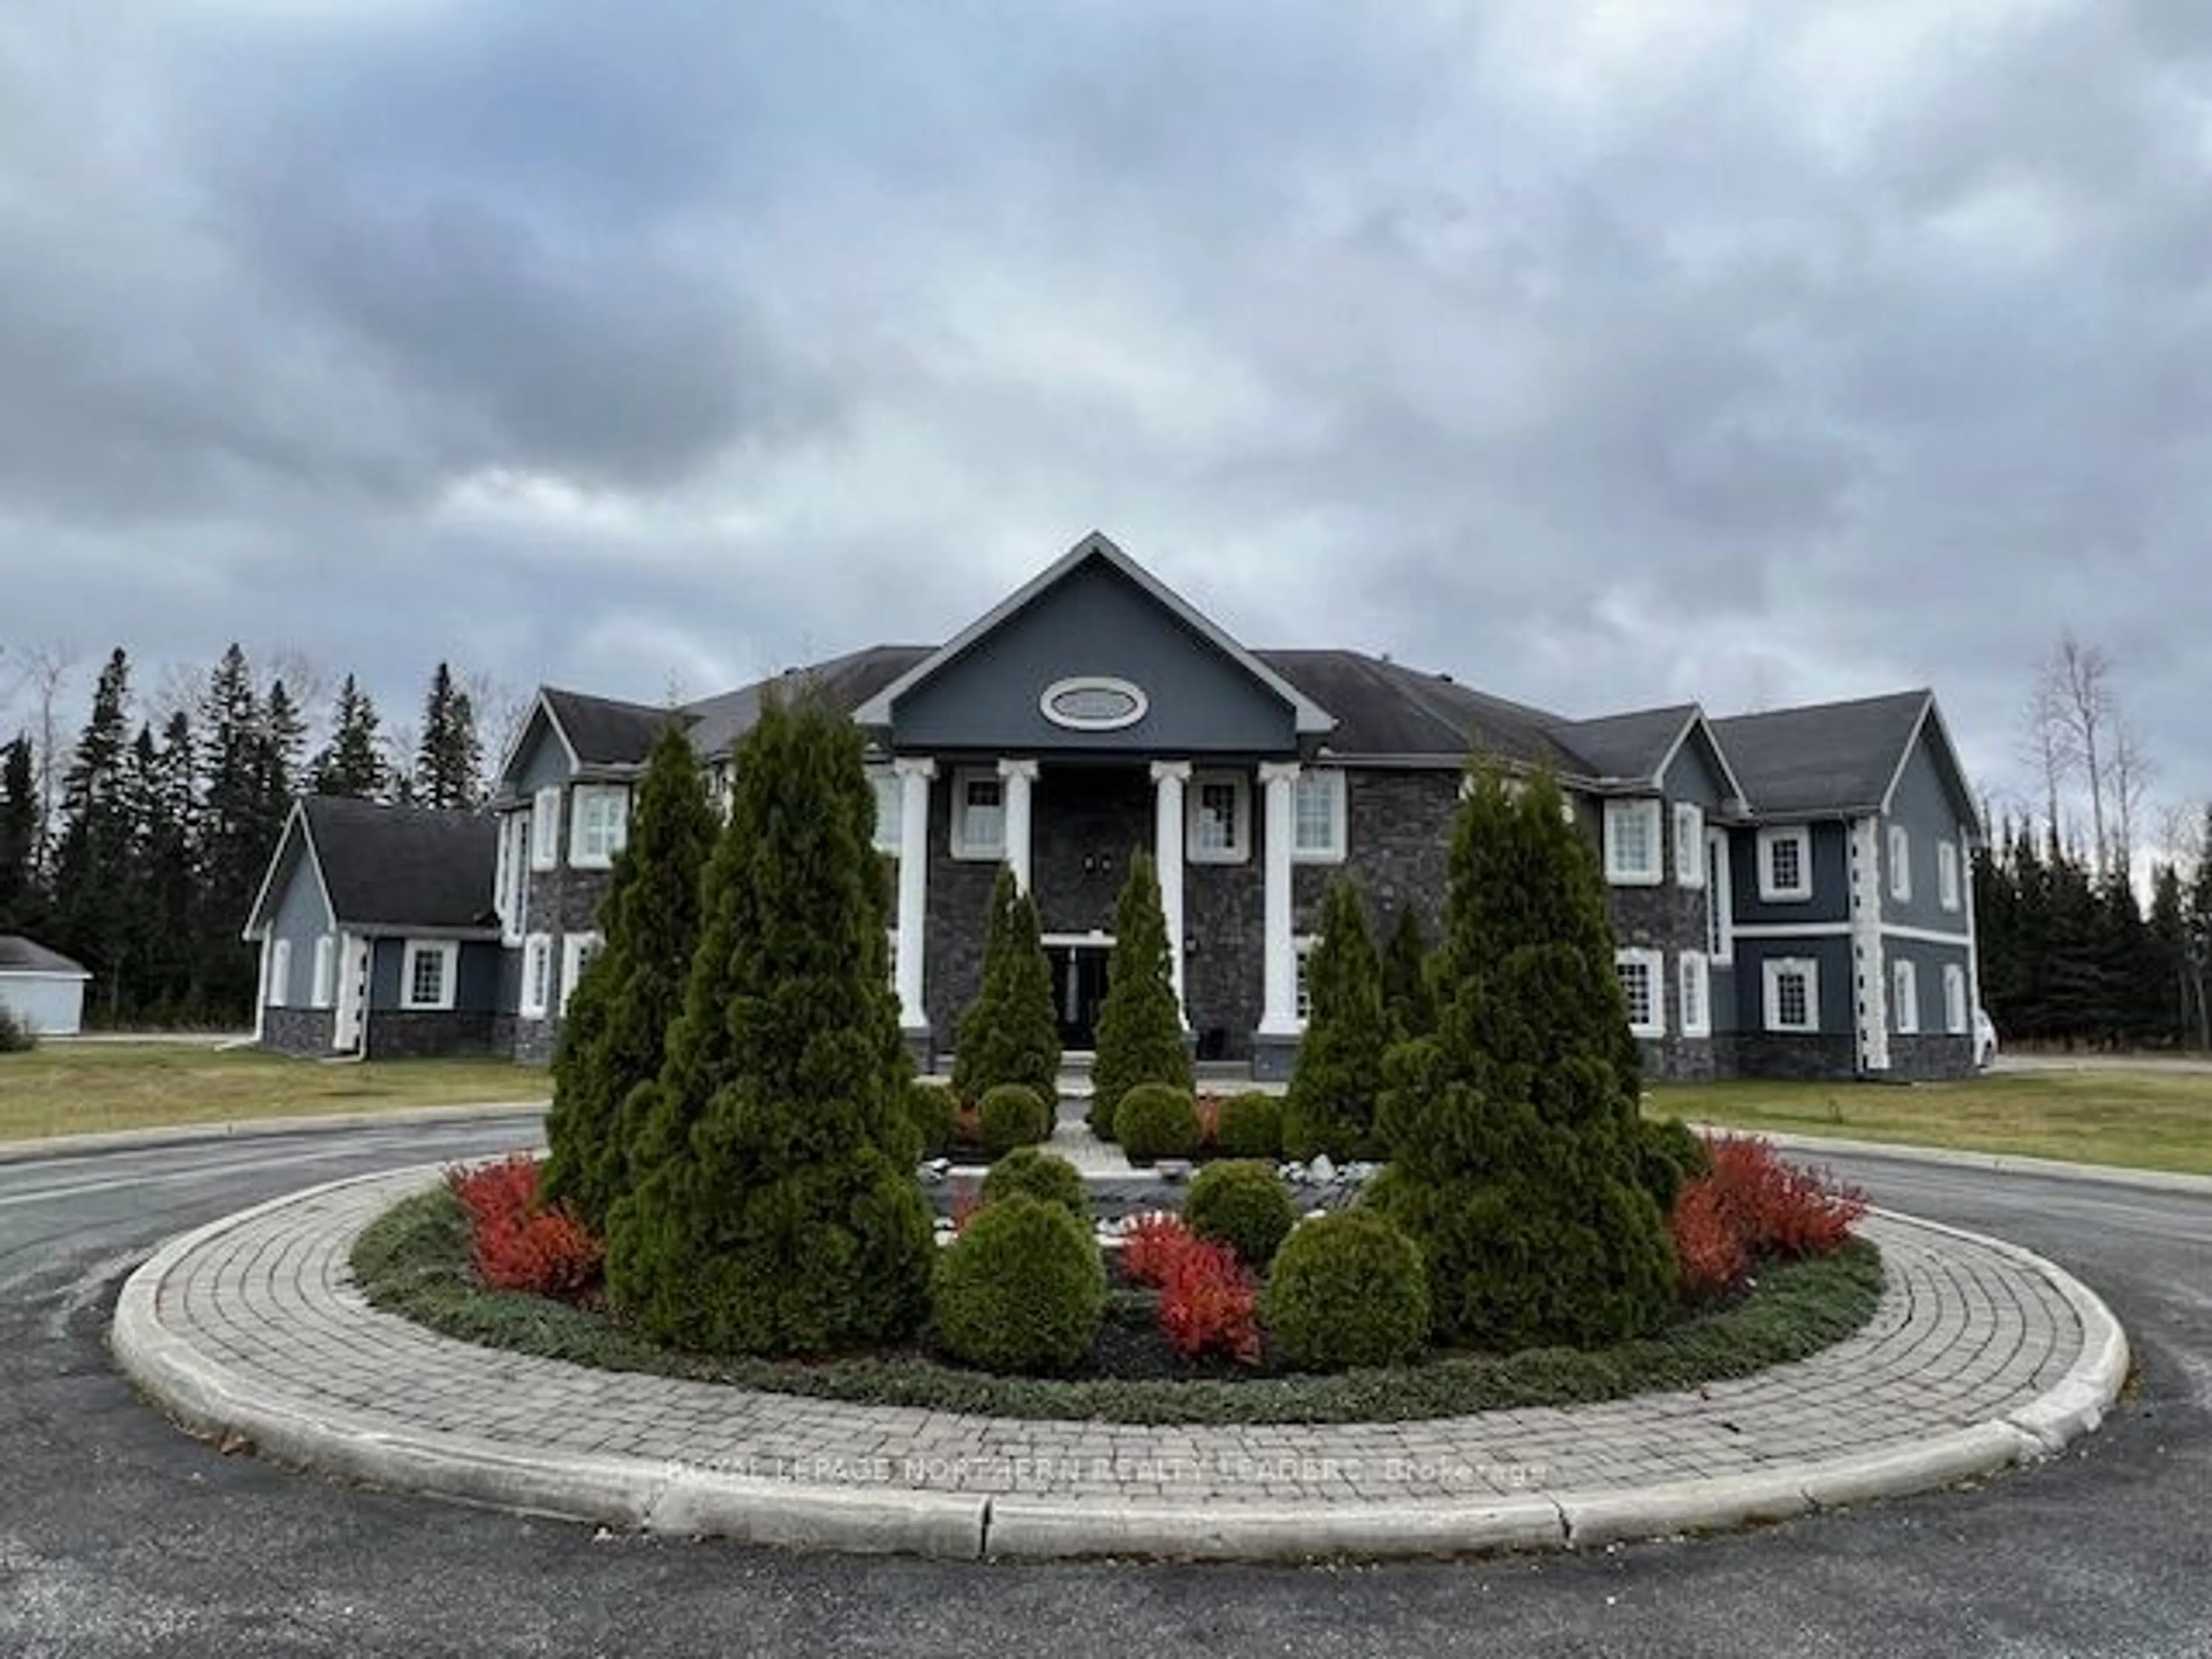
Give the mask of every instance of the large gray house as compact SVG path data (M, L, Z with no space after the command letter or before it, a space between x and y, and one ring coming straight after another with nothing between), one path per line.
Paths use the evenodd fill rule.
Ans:
M1410 906L1433 934L1443 902L1449 833L1472 754L1512 770L1549 769L1601 851L1620 940L1619 971L1652 1076L1942 1077L1971 1069L1976 989L1969 854L1978 833L1974 802L1929 691L1711 720L1692 704L1575 720L1475 691L1450 678L1347 650L1250 650L1102 536L1093 535L944 646L878 646L799 671L868 733L880 850L896 864L895 983L909 1042L925 1060L940 1055L977 984L989 886L1003 862L1037 898L1068 1049L1087 1048L1104 985L1112 904L1133 848L1157 856L1185 1021L1201 1058L1247 1061L1260 1078L1285 1075L1303 1028L1303 966L1328 883L1354 878L1382 928ZM532 1061L547 1059L568 994L598 943L595 916L626 826L629 792L662 723L678 718L719 784L767 683L672 709L544 689L503 767L490 812L468 817L311 799L295 811L246 930L263 947L262 1040L289 1053L387 1054L486 1048Z

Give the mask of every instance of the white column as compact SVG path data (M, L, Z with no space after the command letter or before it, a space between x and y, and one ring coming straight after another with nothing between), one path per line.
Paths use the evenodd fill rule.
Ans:
M1032 788L1039 769L1036 759L1001 759L996 768L1004 784L1003 800L1004 857L1022 891L1028 892L1030 883L1032 804Z
M1189 1026L1185 987L1184 938L1184 874L1185 787L1193 772L1190 762L1153 762L1150 772L1156 788L1156 859L1170 957L1172 981L1179 1014L1185 1030Z
M931 782L937 770L934 761L927 758L901 757L892 763L902 786L895 978L902 1026L910 1031L927 1027L924 993L928 828Z
M1295 784L1301 768L1295 763L1272 763L1261 764L1258 773L1264 789L1263 1006L1260 1035L1291 1037L1301 1030L1297 1014L1296 962L1292 931L1292 891L1291 865Z

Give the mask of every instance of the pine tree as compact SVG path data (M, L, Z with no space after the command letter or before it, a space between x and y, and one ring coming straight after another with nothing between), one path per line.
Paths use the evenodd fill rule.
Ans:
M201 970L210 1004L232 1017L242 1016L252 1006L256 976L252 951L238 939L238 928L251 906L272 855L288 801L269 797L272 781L270 736L260 696L243 651L234 642L211 672L200 705L197 748L201 787L197 842L203 922L197 937Z
M859 731L810 695L787 708L771 696L736 757L734 798L702 884L701 940L647 1115L642 1164L633 1191L613 1206L606 1262L611 1297L640 1328L658 1340L703 1352L799 1355L881 1341L910 1330L923 1315L933 1250L931 1218L913 1168L920 1147L903 1105L911 1075L887 973L887 897L872 842L872 802Z
M1090 1127L1103 1139L1114 1139L1113 1115L1127 1090L1145 1083L1161 1083L1188 1091L1193 1086L1193 1070L1171 976L1170 946L1155 862L1148 852L1134 851L1114 910L1115 940L1108 963L1108 988L1097 1024Z
M1395 1042L1431 1034L1434 1030L1437 1012L1435 995L1427 980L1428 943L1419 916L1412 904L1402 906L1383 956L1382 966L1384 1003Z
M2171 863L2160 863L2154 872L2152 907L2147 927L2147 956L2142 976L2150 1035L2162 1045L2185 1047L2195 1043L2199 1026L2198 988L2192 969L2187 931L2185 898L2178 868Z
M263 770L258 793L264 803L276 802L278 830L306 779L303 769L307 728L306 720L293 701L282 678L272 680L264 706L264 728L261 755Z
M1390 1031L1382 994L1382 973L1360 896L1350 880L1340 878L1329 889L1321 922L1322 933L1307 962L1310 1013L1283 1108L1283 1149L1292 1158L1307 1161L1324 1153L1335 1162L1375 1156L1375 1114Z
M0 929L32 931L40 908L38 844L38 800L31 743L25 734L0 750Z
M442 809L473 809L482 802L483 758L473 706L467 692L456 686L447 661L438 663L426 701L422 735L411 781L411 798L416 804Z
M331 740L313 763L311 776L313 793L365 799L381 799L389 793L392 779L379 733L380 720L370 696L357 688L354 676L347 675L336 696Z
M634 1148L662 1067L668 1025L683 1005L700 930L700 880L720 828L695 751L679 724L672 720L660 732L637 791L628 844L617 854L599 917L605 944L569 997L553 1066L553 1103L546 1121L550 1152L543 1179L548 1198L567 1200L590 1226L603 1231L617 1201L629 1190Z
M1006 1082L1025 1085L1049 1105L1056 1101L1060 1051L1049 966L1042 950L1036 905L1007 866L1002 865L993 890L981 981L977 996L958 1024L952 1087L957 1099L972 1105L990 1088Z
M119 647L114 650L97 678L91 712L64 775L54 874L55 921L62 950L82 961L98 981L111 1024L120 1015L120 972L128 957L133 831L128 789L130 685L127 654Z
M1444 922L1434 975L1440 1005L1437 1035L1393 1049L1378 1122L1394 1164L1369 1188L1369 1200L1416 1240L1430 1274L1435 1333L1441 1340L1507 1350L1544 1342L1609 1343L1653 1329L1674 1304L1675 1268L1663 1216L1640 1175L1639 1076L1601 872L1590 842L1565 821L1556 785L1540 776L1513 797L1496 775L1479 778L1455 825Z

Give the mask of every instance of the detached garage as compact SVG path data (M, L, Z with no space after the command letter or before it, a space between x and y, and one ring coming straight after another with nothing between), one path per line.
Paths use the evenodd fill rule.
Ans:
M9 1009L37 1035L74 1036L81 1030L84 988L91 975L78 963L21 935L0 935L0 1006Z

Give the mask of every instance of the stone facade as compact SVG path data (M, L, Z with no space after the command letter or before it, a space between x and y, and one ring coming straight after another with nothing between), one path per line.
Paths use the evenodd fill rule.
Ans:
M1896 1080L1923 1081L1954 1079L1971 1075L1974 1070L1972 1037L1968 1036L1942 1034L1902 1035L1893 1033L1889 1038L1890 1069L1887 1075Z
M1662 1039L1638 1039L1644 1079L1647 1082L1707 1082L1722 1074L1716 1039L1706 1037L1690 1037L1672 1035Z
M1453 823L1459 805L1460 773L1456 769L1354 770L1346 779L1346 861L1296 865L1293 869L1293 932L1304 936L1315 931L1329 886L1340 874L1355 880L1366 900L1379 945L1385 941L1400 910L1411 904L1432 942L1440 928Z
M1801 1080L1850 1080L1856 1073L1856 1041L1850 1032L1812 1034L1746 1031L1714 1040L1717 1075L1722 1077L1752 1076Z
M375 1010L367 1017L363 1058L370 1060L407 1059L470 1054L491 1054L494 1018L490 1013Z
M1264 830L1255 811L1251 855L1240 864L1188 864L1185 872L1185 986L1188 1021L1200 1060L1249 1058L1254 1034L1261 1017L1263 993Z
M335 1026L335 1013L330 1009L307 1009L271 1006L264 1011L261 1046L283 1054L307 1057L323 1057L331 1054Z

